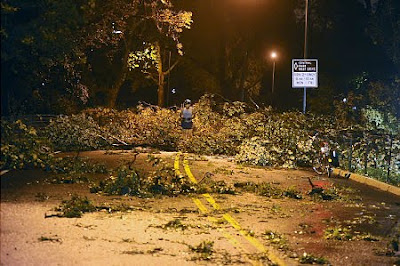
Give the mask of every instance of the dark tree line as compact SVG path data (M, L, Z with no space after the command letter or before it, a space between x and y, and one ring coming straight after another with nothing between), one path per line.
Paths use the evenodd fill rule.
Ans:
M156 83L156 88L151 94L162 94L163 74L169 70L161 65L165 60L164 50L169 49L175 58L182 53L182 44L179 38L180 33L191 24L191 13L175 9L169 0L127 0L107 1L85 0L79 1L65 0L61 1L45 0L30 2L15 0L8 0L1 3L2 21L1 38L2 46L1 55L2 71L2 114L21 112L74 112L85 106L103 105L115 108L119 93L124 85L132 84L153 89L154 84L148 85L148 76L139 71L129 71L128 59L131 52L146 49L146 43L158 44L158 54L150 60L157 61L156 72L160 74Z
M89 106L129 107L136 104L138 100L145 100L159 105L176 104L188 97L196 99L205 93L216 93L229 100L238 100L268 105L281 109L301 108L301 92L291 88L291 58L302 58L303 49L304 1L242 1L220 0L185 1L127 0L107 1L89 0L71 1L40 0L32 2L19 0L7 0L1 2L1 81L2 115L20 112L51 113L75 112ZM395 0L380 0L373 4L371 0L310 0L309 19L309 42L308 53L310 58L318 58L320 63L320 88L309 91L309 110L319 113L333 113L334 103L353 94L359 105L372 105L379 109L389 108L391 112L399 116L400 30L400 2ZM271 87L272 65L267 53L274 49L280 55L276 67L276 90L272 94ZM184 31L191 26L191 13L182 10L192 10L194 23L189 31Z

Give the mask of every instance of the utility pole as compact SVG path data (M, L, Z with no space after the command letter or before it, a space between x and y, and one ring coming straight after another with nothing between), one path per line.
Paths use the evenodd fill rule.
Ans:
M170 72L168 73L167 86L167 107L169 107L169 103L170 87ZM171 67L171 51L169 51L168 69L172 68Z
M307 57L307 40L308 22L308 0L306 0L305 9L305 23L304 40L304 59L308 58ZM303 112L305 115L306 111L306 107L307 93L307 89L308 88L304 87L303 100Z
M274 93L274 89L275 79L275 59L273 62L273 67L272 82L272 95Z

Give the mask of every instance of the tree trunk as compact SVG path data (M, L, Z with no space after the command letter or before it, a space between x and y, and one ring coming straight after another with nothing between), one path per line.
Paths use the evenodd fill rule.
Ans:
M245 81L247 76L248 62L248 51L246 50L244 62L243 60L242 65L240 79L239 85L240 95L240 99L243 103L245 100L245 95L246 91L244 87Z
M161 48L159 43L158 42L156 43L158 58L158 65L157 69L158 73L158 105L159 107L163 107L164 105L164 85L165 81L164 80L165 78L163 70L163 64L161 56Z
M126 79L127 73L125 67L124 66L122 70L122 73L112 88L110 88L109 92L109 96L108 107L113 108L115 108L119 92Z
M170 75L171 71L177 66L180 60L181 59L177 59L171 66L169 62L168 69L164 71L163 70L163 61L161 57L161 48L158 42L156 44L157 48L158 58L157 63L157 67L158 79L154 77L152 77L153 80L157 82L158 88L157 93L158 99L158 103L157 103L159 107L164 107L165 105L165 77Z
M110 88L109 95L108 103L108 107L113 108L115 109L118 96L119 93L122 86L125 82L127 76L128 68L128 64L129 50L131 43L130 38L128 38L124 43L124 48L125 50L122 59L122 65L120 74L117 79L112 88Z
M115 108L116 104L116 101L119 91L120 90L115 87L112 87L109 91L108 102L107 106L112 109Z
M158 106L160 107L164 107L164 101L165 95L164 91L165 79L163 72L159 73L158 91Z

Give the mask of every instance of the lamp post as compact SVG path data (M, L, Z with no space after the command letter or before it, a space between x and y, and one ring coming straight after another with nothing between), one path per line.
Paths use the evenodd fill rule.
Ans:
M306 0L305 7L305 23L304 40L304 59L308 58L307 57L307 39L308 21L308 0ZM303 112L305 115L306 111L306 103L307 95L306 97L307 91L307 89L308 88L304 87L303 100Z
M277 54L276 52L272 52L271 55L272 61L273 59L273 64L272 79L272 95L274 92L275 76L275 66L276 62Z

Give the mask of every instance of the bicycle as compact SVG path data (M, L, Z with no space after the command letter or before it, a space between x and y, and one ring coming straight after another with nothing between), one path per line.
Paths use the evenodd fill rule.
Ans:
M318 132L311 137L314 143L318 140L318 144L319 150L315 157L312 161L312 167L315 172L320 175L327 173L329 179L331 177L333 170L332 165L333 167L333 158L337 157L336 151L332 149L332 157L331 154L331 150L328 142L324 140L322 141L318 139L319 132Z

